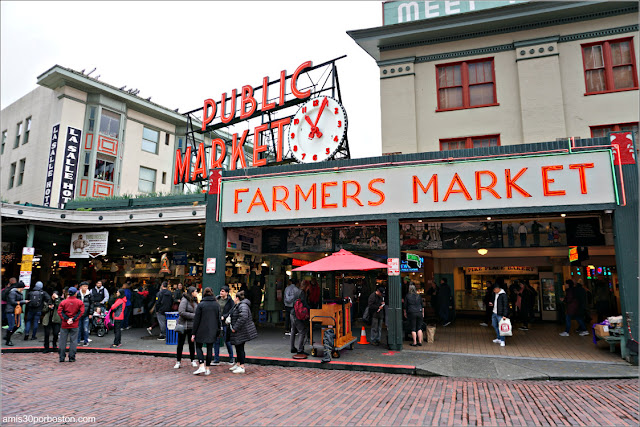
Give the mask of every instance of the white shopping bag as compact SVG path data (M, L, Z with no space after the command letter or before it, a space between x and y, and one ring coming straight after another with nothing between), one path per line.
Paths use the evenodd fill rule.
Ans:
M499 330L500 336L512 336L512 326L510 320L511 319L506 318L505 320L500 319L499 324Z

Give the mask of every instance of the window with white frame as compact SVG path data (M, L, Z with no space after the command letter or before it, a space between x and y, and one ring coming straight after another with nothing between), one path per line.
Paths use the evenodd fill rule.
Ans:
M23 181L25 168L26 164L26 159L21 159L19 163L19 167L17 183L16 186L18 186L22 185Z
M95 179L103 180L104 181L113 182L114 178L114 162L106 159L98 158L96 161L94 176Z
M4 154L4 150L6 142L7 136L7 130L4 130L2 133L2 138L1 143L0 154Z
M23 144L25 144L28 142L29 138L32 119L31 117L30 117L25 120L26 122L25 131L23 140Z
M158 153L159 132L145 127L143 129L142 150L156 154Z
M13 162L10 167L10 172L8 188L10 189L13 188L15 180L15 176L17 163L15 162Z
M139 180L138 191L145 193L151 193L155 191L156 170L148 168L141 166L139 174Z
M23 129L23 123L21 122L17 124L17 131L16 138L14 144L14 149L20 146L20 139Z
M104 135L117 139L119 137L120 123L120 114L103 109L101 114L100 121L100 125L99 132Z

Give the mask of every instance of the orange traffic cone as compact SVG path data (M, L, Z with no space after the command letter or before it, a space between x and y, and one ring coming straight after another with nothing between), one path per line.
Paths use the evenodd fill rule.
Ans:
M367 340L365 328L363 325L361 332L361 336L359 341L358 344L370 344Z

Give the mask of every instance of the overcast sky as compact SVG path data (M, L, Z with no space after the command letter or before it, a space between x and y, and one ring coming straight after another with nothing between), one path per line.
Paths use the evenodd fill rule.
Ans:
M278 2L273 1L195 2L93 2L23 2L2 0L1 5L1 105L3 109L37 87L36 77L56 64L77 70L98 68L91 77L100 76L100 81L119 87L138 88L140 98L152 97L152 101L169 108L185 111L200 107L206 98L218 99L220 94L245 85L259 86L264 75L276 80L284 68L290 73L307 59L316 64L344 55L348 56L337 62L343 102L349 118L349 143L353 157L375 156L381 153L379 72L375 61L345 33L350 30L382 26L382 1Z

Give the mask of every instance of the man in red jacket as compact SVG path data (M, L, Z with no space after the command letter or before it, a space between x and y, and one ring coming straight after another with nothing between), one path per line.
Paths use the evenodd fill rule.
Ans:
M79 320L84 311L85 307L84 303L76 297L77 289L71 286L68 291L68 297L59 304L58 313L62 321L59 342L59 361L64 363L66 356L66 347L67 339L70 339L69 350L69 362L75 362L77 343Z

